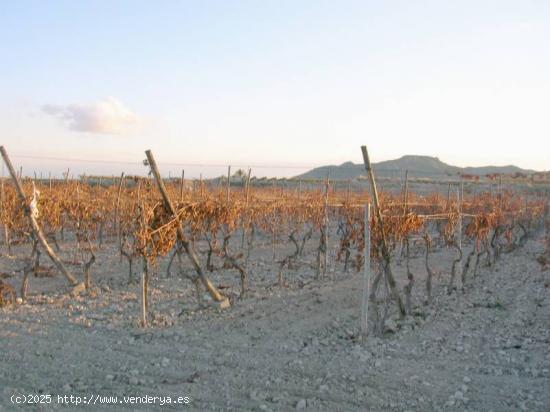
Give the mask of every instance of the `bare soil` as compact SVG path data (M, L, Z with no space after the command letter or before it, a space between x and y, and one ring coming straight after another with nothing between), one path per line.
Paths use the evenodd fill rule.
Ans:
M166 279L164 258L152 280L152 325L146 329L139 328L139 284L127 286L127 267L111 246L98 250L98 263L92 267L95 293L74 298L68 295L64 277L30 278L29 298L26 303L0 309L0 410L15 410L9 398L13 393L33 394L190 396L190 403L184 407L144 405L74 406L71 410L110 410L283 411L299 409L315 411L405 411L456 410L481 411L550 411L550 272L541 272L535 258L542 248L539 238L529 240L526 246L503 255L493 268L482 267L475 279L470 277L464 291L446 295L452 251L442 250L434 253L434 264L442 273L435 286L433 304L424 306L424 267L420 254L411 264L417 280L414 291L415 315L400 322L392 312L384 338L370 338L362 344L358 338L362 274L341 272L341 264L331 259L328 277L316 281L310 262L303 262L298 269L288 272L289 287L275 287L278 269L271 261L269 244L258 250L251 261L251 293L244 299L238 300L238 275L234 270L212 273L214 284L227 286L224 292L232 298L232 308L221 311L212 305L199 309L191 282L174 274ZM1 256L4 281L19 289L21 261ZM49 405L20 407L27 410L69 409L54 402ZM402 267L396 265L396 277L406 279ZM15 251L21 256L25 253L23 245ZM72 245L61 245L67 251L74 250ZM81 267L71 267L80 276Z

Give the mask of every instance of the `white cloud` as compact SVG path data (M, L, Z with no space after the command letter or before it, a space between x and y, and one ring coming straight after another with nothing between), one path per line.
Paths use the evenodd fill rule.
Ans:
M124 134L133 130L139 126L141 120L138 116L123 105L120 101L112 97L110 97L93 104L81 104L59 105L49 104L42 106L42 111L47 114L57 118L72 131L85 132L103 134Z

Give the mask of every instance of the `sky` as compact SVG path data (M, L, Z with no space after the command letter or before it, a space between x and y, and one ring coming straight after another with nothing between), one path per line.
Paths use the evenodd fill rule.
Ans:
M92 1L5 1L0 1L0 141L24 174L39 173L58 175L69 167L74 174L146 173L141 163L146 149L152 149L163 174L179 175L184 167L187 177L220 175L228 166L252 167L254 176L292 176L316 166L361 161L360 145L367 144L372 161L388 160L409 154L430 155L457 166L508 165L544 170L550 169L550 0L327 1L137 1L100 0Z

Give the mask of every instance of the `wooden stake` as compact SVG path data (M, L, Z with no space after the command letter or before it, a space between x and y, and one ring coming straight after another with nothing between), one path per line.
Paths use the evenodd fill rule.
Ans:
M30 221L33 232L36 237L54 264L62 274L66 277L70 284L74 286L78 284L76 279L65 267L54 251L49 245L44 234L37 221L26 202L26 198L21 184L17 176L12 164L4 147L0 145L0 152L14 182L19 199L24 203L24 211Z
M182 168L182 172L180 186L180 202L183 202L184 192L184 181L185 173L183 169Z
M323 272L325 275L327 271L328 257L329 246L328 243L328 238L329 222L328 211L329 193L330 171L327 172L325 187L324 211L324 247L325 245L324 258L323 256L324 262Z
M227 178L226 189L226 203L229 204L230 194L230 182L231 166L228 166Z
M141 325L143 328L147 327L147 323L148 301L148 275L145 270L142 272L141 281Z
M405 177L403 194L404 198L403 199L403 209L405 215L408 211L408 170L406 170Z
M250 186L251 168L249 168L247 177L245 185L245 206L244 215L248 211L249 197ZM241 218L242 228L241 247L244 247L246 230L245 229L243 222Z
M118 215L119 213L120 202L121 194L125 176L124 172L122 172L121 175L118 188L117 195L115 210L114 220L115 231L117 238L117 244L121 245L120 244L121 237L120 236L120 227Z
M463 181L461 177L460 186L456 192L457 203L458 215L458 220L456 230L457 238L456 242L458 246L459 250L459 256L457 262L461 261L463 256L462 249L462 208L463 186ZM462 282L463 276L457 276L457 290L462 290L463 286ZM450 282L449 289L448 294L452 293L452 277ZM455 273L455 263L453 263L453 277Z
M361 311L361 331L363 340L366 339L368 332L368 308L369 292L370 270L370 204L365 205L364 230L364 238L365 240L364 257L363 289Z
M460 191L457 195L458 201L458 210L459 214L458 227L458 245L462 250L462 226L463 222L462 213L463 195L464 187L464 182L461 178L460 185Z
M248 208L249 200L250 186L251 172L251 168L249 168L246 183L246 197L245 199L246 205Z

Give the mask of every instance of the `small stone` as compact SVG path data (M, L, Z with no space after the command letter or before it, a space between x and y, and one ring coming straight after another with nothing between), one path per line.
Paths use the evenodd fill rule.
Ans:
M134 376L129 379L129 384L133 385L137 385L139 382L139 380Z
M63 391L67 392L71 390L71 385L67 383L68 384L66 384L62 387Z
M455 401L454 398L450 398L445 404L446 407L451 407L455 405Z
M463 382L466 383L466 384L471 382L471 379L467 376L466 375L463 379Z
M110 381L114 380L114 375L109 374L105 376L106 380Z
M166 368L167 367L170 365L170 360L168 358L164 357L165 358L162 358L161 362L161 366Z
M296 407L297 410L305 409L307 404L305 399L301 399L297 402Z
M397 321L396 323L393 319L389 319L386 323L385 325L385 329L388 331L392 332L396 332L398 328Z

